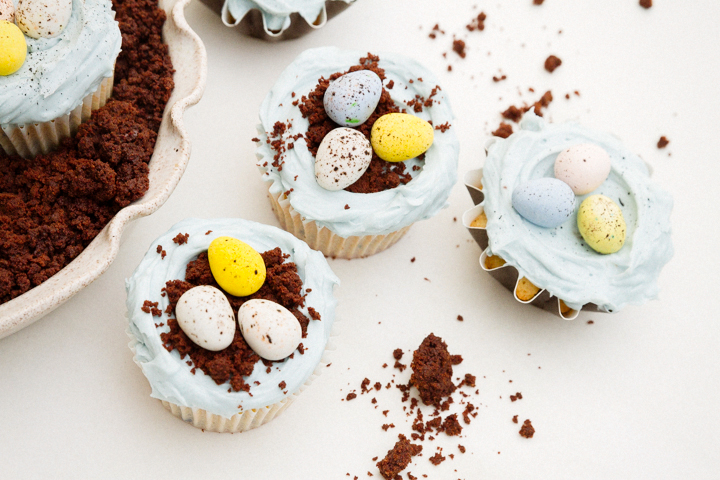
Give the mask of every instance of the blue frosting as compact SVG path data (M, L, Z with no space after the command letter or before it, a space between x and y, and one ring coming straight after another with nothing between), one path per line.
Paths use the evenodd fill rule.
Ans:
M105 78L113 75L115 61L121 49L122 38L110 0L73 0L72 13L67 26L57 37L35 39L26 36L28 52L24 65L16 72L7 76L0 76L0 125L22 125L49 121L69 113L80 104L86 96L94 92Z
M298 12L310 26L315 22L325 6L325 0L226 0L223 9L223 20L226 25L233 26L240 22L251 9L258 9L262 13L265 30L276 32L282 32L291 25L290 14ZM234 18L234 23L229 23L225 16L227 12ZM350 3L355 0L332 0Z
M261 105L257 157L263 179L272 183L269 190L275 195L293 189L288 198L293 208L305 218L329 229L342 237L386 234L432 216L445 206L452 187L456 183L459 146L453 127L444 132L436 129L433 145L426 151L424 163L413 159L406 161L407 169L415 177L409 183L386 191L368 194L353 193L345 190L329 191L319 186L315 180L314 165L315 159L308 150L304 139L294 141L294 148L284 153L284 163L281 170L270 165L276 152L265 142L276 121L288 122L293 125L285 135L306 134L309 125L293 102L312 91L320 78L344 71L357 63L366 53L339 49L332 46L307 50L285 69ZM416 94L427 99L438 83L434 75L412 59L394 53L379 53L379 66L385 70L386 82L394 81L394 88L388 91L399 108L408 108L405 102L415 99ZM441 90L432 98L438 102L414 115L432 122L435 126L454 121L452 110L448 99ZM421 167L418 171L413 171L413 166Z
M330 269L324 256L290 234L277 228L239 219L219 219L213 220L187 219L178 223L154 242L133 274L126 282L129 329L136 340L136 358L152 388L152 397L179 405L202 409L227 418L247 409L259 408L277 403L298 390L307 381L320 361L326 346L335 317L336 300L333 295L333 287L340 282ZM157 301L162 310L168 305L168 298L161 296L161 290L169 280L184 279L186 264L207 249L211 241L220 236L230 236L244 241L261 253L279 246L283 252L290 255L288 261L296 263L304 287L307 291L305 313L308 306L314 307L321 316L321 321L311 320L303 344L306 350L302 355L296 352L294 356L274 365L269 374L261 362L245 380L251 385L252 396L246 392L228 392L229 384L218 385L199 369L193 374L186 362L190 358L181 359L176 349L170 352L163 347L159 334L170 330L166 327L156 328L154 324L162 321L141 310L145 300ZM172 239L180 232L190 234L187 244L177 245ZM167 254L164 260L156 250L160 244ZM277 385L284 381L287 388L283 391Z
M628 304L639 304L656 297L658 292L657 278L661 269L672 257L670 214L673 204L671 196L652 183L645 163L636 155L628 151L618 139L611 135L592 131L573 123L551 125L530 112L522 120L519 131L506 139L499 139L490 146L483 170L484 209L486 214L490 253L501 257L537 286L545 289L562 300L574 310L592 302L607 311L617 311ZM511 195L515 187L532 179L552 177L555 159L562 150L579 143L593 143L605 148L611 159L611 173L603 184L595 191L577 198L576 206L589 195L601 194L610 198L620 206L627 225L626 243L619 252L608 255L599 254L586 245L578 230L576 220L568 221L555 228L543 228L524 220L512 207Z

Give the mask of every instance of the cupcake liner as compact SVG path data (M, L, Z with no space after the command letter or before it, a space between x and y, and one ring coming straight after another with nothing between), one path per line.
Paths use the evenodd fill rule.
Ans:
M114 75L104 79L96 90L84 98L81 104L67 114L47 122L36 123L25 125L0 125L0 144L7 155L17 155L29 159L41 154L46 154L58 147L62 140L75 134L80 124L88 120L91 116L92 111L104 106L112 93Z
M337 322L340 320L336 317L330 332L330 336L320 361L310 376L298 390L289 394L279 402L260 408L242 411L229 418L209 412L201 408L184 406L158 399L166 409L175 416L199 429L220 433L239 433L254 429L269 422L281 414L322 372L330 362L330 355L336 348L333 340L338 334ZM137 340L128 327L125 331L131 339L128 345L133 353L133 360L142 370L142 366L137 359L136 350Z
M482 169L468 171L465 177L465 185L475 206L464 213L462 218L463 224L468 230L473 238L483 250L480 256L479 261L481 268L488 273L508 290L512 292L516 301L546 310L565 320L574 320L579 314L579 310L565 308L563 301L543 288L538 293L529 300L521 300L516 293L521 279L519 272L514 266L506 264L493 268L486 267L486 260L489 256L488 249L488 237L486 228L472 225L473 220L477 218L484 210L484 194L482 190ZM595 304L587 303L580 310L587 311L607 313Z
M224 24L231 27L238 27L241 33L267 41L271 42L296 38L300 37L312 31L323 27L326 22L350 6L350 0L327 0L313 23L308 21L296 12L289 14L289 21L285 22L286 28L279 30L273 30L268 27L266 20L261 10L253 8L240 18L236 18L230 13L227 1L219 0L200 0L220 16Z
M371 235L343 237L336 234L324 226L319 228L316 222L312 220L304 219L292 206L286 196L282 193L273 194L272 187L275 183L269 183L269 195L273 210L280 223L282 228L304 241L313 249L321 252L327 257L349 259L367 257L383 251L397 242L409 229L412 224L384 235Z

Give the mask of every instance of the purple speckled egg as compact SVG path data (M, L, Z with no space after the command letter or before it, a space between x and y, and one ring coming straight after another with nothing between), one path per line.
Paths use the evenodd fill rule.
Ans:
M339 125L349 127L356 127L364 123L371 116L378 104L382 93L382 81L374 72L367 70L359 70L344 75L331 82L324 95L323 100L325 111L332 120Z

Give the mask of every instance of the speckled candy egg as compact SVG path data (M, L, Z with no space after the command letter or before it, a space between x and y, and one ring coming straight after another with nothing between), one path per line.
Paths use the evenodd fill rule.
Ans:
M372 147L364 134L352 129L343 127L334 129L327 134L318 148L315 164L315 174L318 184L323 188L329 190L341 190L352 184L360 178L367 169L372 159Z
M19 0L17 5L16 14L16 22L19 28L28 36L34 38L51 38L60 34L68 24L72 13L72 0Z
M382 81L374 72L367 70L360 70L343 75L330 83L323 97L324 108L329 117L340 126L356 127L367 121L374 111L378 104L382 93Z
M212 274L219 285L227 292L235 296L245 296L250 295L260 289L265 280L266 270L264 262L260 254L249 245L235 238L223 236L212 241L208 249L208 258Z
M432 126L426 121L412 115L403 113L391 113L382 116L374 123L371 132L371 144L376 154L384 160L391 162L404 161L416 157L424 152L432 145L434 138L434 131Z
M620 207L609 198L603 195L593 195L588 197L581 203L577 216L578 229L588 245L598 253L607 254L615 253L621 249L624 243L626 234L626 224Z
M299 321L291 312L281 305L267 300L259 299L255 299L244 302L238 313L238 320L241 332L245 340L255 353L267 360L281 360L293 353L298 346L302 338L302 332Z
M0 21L0 75L5 76L12 74L21 68L25 60L27 53L27 46L24 35L15 24L7 21Z
M574 213L575 203L575 195L569 186L563 182L554 178L540 178L518 185L512 193L512 206L523 218L536 225L548 228L554 228L562 224Z
M568 184L576 195L583 195L591 192L600 186L609 175L611 168L611 161L607 152L600 146L593 144L577 144L561 152L555 160L554 169L555 178L559 179Z
M175 311L178 324L184 333L197 345L207 350L218 351L225 349L232 343L236 329L236 323L232 307L224 294L215 287L205 285L192 288L184 293L178 301Z
M13 0L0 0L0 21L8 21L13 23L15 19L15 8Z

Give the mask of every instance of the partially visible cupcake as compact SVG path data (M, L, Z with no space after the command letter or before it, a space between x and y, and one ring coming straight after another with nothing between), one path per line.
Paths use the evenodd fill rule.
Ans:
M257 143L258 165L269 188L272 206L282 226L327 256L345 258L364 257L381 251L398 241L415 221L429 218L445 207L450 191L456 180L459 145L452 126L453 116L450 104L432 73L413 60L397 54L382 53L377 56L330 47L306 50L283 72L261 106ZM347 153L354 172L357 161L371 149L372 158L360 178L336 191L320 184L328 172L318 170L324 143L341 129L338 122L353 128L344 127ZM375 103L362 119L334 115L335 121L328 114L325 94L341 82L366 87L373 84L372 77L377 89ZM424 146L427 150L419 154L408 148L407 155L395 158L380 151L395 139L392 129L410 126L411 146L429 140ZM361 93L348 107L365 103L366 97ZM345 156L338 147L325 148L339 158ZM367 72L369 77L346 81L349 76ZM350 99L343 92L335 98Z
M239 25L243 32L249 35L268 40L280 40L296 38L310 31L323 27L328 20L352 4L356 0L225 0L220 14L224 24L231 27Z
M482 170L469 172L465 180L476 207L465 213L463 221L484 250L480 258L481 267L514 293L516 300L544 308L566 319L574 319L581 309L614 313L630 304L641 304L658 296L657 279L662 268L672 257L670 214L673 203L670 195L651 182L647 165L612 135L593 131L573 123L551 124L529 111L522 120L520 130L506 139L497 139L491 144Z
M289 234L276 228L238 219L201 220L187 219L174 226L154 243L130 279L126 281L130 344L135 359L150 383L153 397L159 399L168 410L185 421L205 430L221 432L241 432L267 423L281 413L320 372L326 364L330 338L335 318L334 286L339 283L323 256ZM244 257L235 250L217 250L228 242L238 242L261 262L250 269L254 292L234 291L235 296L227 292L232 289L223 275L239 265L247 266ZM194 315L192 296L198 292L202 301L204 289L216 292L204 305L221 300L230 311L221 326L222 308L212 319ZM300 342L287 349L288 327L293 335L302 331ZM213 336L209 346L197 330L203 328L210 329ZM284 311L285 330L269 330L280 325L276 314ZM286 349L278 356L273 356L275 347ZM240 325L235 323L238 313L242 317ZM214 342L228 340L220 346Z
M92 112L105 104L112 92L114 65L121 48L122 38L110 0L71 0L60 0L51 2L26 2L29 7L18 6L14 20L24 33L24 40L27 46L27 54L21 67L12 73L0 77L0 145L8 155L18 155L28 158L51 151L64 139L74 134L81 123L89 119ZM52 15L53 29L41 22L39 27L31 22L39 15ZM36 9L53 8L50 12L27 11L31 6ZM67 24L60 16L70 13Z

